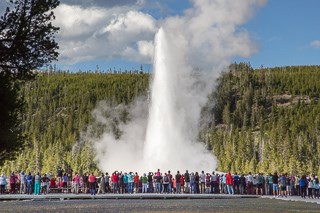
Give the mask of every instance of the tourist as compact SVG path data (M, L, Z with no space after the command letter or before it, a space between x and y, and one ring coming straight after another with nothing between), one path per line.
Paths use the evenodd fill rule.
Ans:
M295 178L295 195L296 195L300 196L301 195L300 184L300 177L298 174Z
M15 174L14 173L13 171L10 176L10 180L9 178L10 184L10 193L13 194L15 193L16 185L16 181L17 179Z
M187 169L184 175L185 185L185 191L184 192L186 193L190 193L190 176L188 171Z
M232 194L233 196L234 192L233 186L234 184L233 178L230 172L231 171L229 171L226 176L226 182L227 190L228 194Z
M193 172L190 174L190 185L191 193L194 194L195 192L195 176Z
M57 181L55 177L56 176L52 176L52 179L51 177L49 187L51 191L56 191L54 189L58 188L57 187L57 182L56 184Z
M269 195L273 195L273 184L272 175L273 174L269 173L266 179L267 179L268 188L267 189L267 194Z
M226 179L226 175L224 174L222 174L221 181L221 193L225 193L223 194L227 193Z
M169 193L168 187L169 183L169 178L167 173L165 173L165 175L163 177L163 192L165 193Z
M183 175L180 175L180 190L183 194L185 189L184 188L185 184L185 180Z
M35 178L34 185L34 194L36 195L40 195L40 187L41 177L39 173L39 172L35 175L34 180Z
M279 184L278 186L279 182L279 178L277 174L277 173L276 171L272 177L273 185L273 195L274 197L278 196L279 190Z
M101 194L99 193L105 194L105 179L104 174L103 172L99 178L99 185L97 194Z
M286 194L287 196L291 196L292 194L292 177L287 174L286 175Z
M27 183L27 194L31 195L33 191L32 190L33 188L32 187L33 183L32 185L33 179L33 175L32 177L31 173L30 171L26 179Z
M210 190L211 184L210 180L211 176L209 173L207 173L205 179L205 192L206 194L210 194Z
M128 176L128 193L132 194L133 192L134 178L134 173L133 172L129 172L127 176Z
M159 193L160 195L161 191L161 174L159 172L159 168L157 173L156 171L154 176L155 184L156 193Z
M283 196L287 197L286 192L286 178L284 174L281 174L279 181L280 189L280 194L283 198Z
M301 177L299 182L300 188L301 197L304 198L306 198L306 190L308 186L308 183L305 175L301 175L303 176Z
M173 176L172 175L170 170L169 169L167 176L168 174L169 181L168 188L168 192L171 193L172 193L172 183L173 185L172 180Z
M236 172L233 177L234 183L234 187L236 194L240 194L240 193L239 184L240 186L239 182L239 178L240 178L238 174Z
M106 190L107 194L109 192L111 192L110 183L110 176L107 171L105 174L105 180Z
M6 181L6 177L4 173L2 173L0 177L0 194L4 194L5 192Z
M314 191L313 180L309 177L307 177L308 187L307 185L308 189L308 197L309 199L313 198L313 189Z
M119 194L123 194L124 192L124 172L123 174L121 170L119 174L118 172L118 192Z
M60 166L57 170L58 179L58 183L59 187L61 184L60 184L62 181L63 173L64 171Z
M150 193L154 192L153 181L153 173L151 172L150 171L147 177L148 179L148 192Z
M47 194L48 192L48 181L47 174L44 174L41 179L41 194Z
M319 181L318 176L315 176L314 181L313 179L314 193L314 198L318 198L318 200L320 196L319 195Z
M200 193L204 193L205 191L205 174L203 170L200 175Z
M126 172L124 173L122 179L123 177L123 191L120 193L128 193L128 176Z
M256 195L263 195L263 191L264 179L261 173L258 173L258 176L256 178L257 182L256 187Z
M195 174L195 193L197 194L201 191L199 189L200 177L197 171Z
M137 172L135 172L134 181L134 187L135 193L139 193L139 176Z
M26 176L23 170L20 174L20 194L25 194L26 192Z
M177 171L177 173L175 177L176 183L176 193L180 194L181 192L181 175L179 171Z
M91 176L90 174L88 179L89 183L90 193L92 195L96 195L96 184L95 186L96 182L96 179L93 172L92 174L91 172Z
M246 184L246 179L244 175L245 174L241 174L241 176L239 178L239 182L240 186L239 184L240 192L241 195L245 194Z
M68 182L68 178L67 173L64 173L63 177L62 178L62 183L63 183L62 187L64 188L64 192L67 192Z
M84 193L88 193L89 184L88 179L88 175L86 172L82 177L82 192Z
M147 193L147 192L148 186L147 188L148 184L148 176L147 178L146 174L145 172L141 179L142 185L142 193Z
M116 171L112 174L112 180L113 188L113 192L114 194L118 193L118 178L119 180L118 175Z
M78 194L79 193L80 181L80 177L76 171L74 178L73 176L73 189L75 194Z
M247 176L247 180L246 184L247 188L247 194L253 194L253 177L250 171Z

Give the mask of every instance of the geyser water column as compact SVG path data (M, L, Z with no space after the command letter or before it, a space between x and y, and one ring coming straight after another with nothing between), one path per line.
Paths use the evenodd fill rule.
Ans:
M202 170L211 171L216 169L216 161L212 153L208 152L201 143L197 142L198 128L201 106L203 99L199 99L196 94L200 91L196 91L194 85L195 81L192 77L192 70L185 59L186 43L182 35L181 37L168 33L161 27L156 36L155 41L154 76L151 91L151 103L149 109L149 114L144 151L144 163L149 172L159 168L166 171L170 169L172 171L189 169L191 171L198 171Z

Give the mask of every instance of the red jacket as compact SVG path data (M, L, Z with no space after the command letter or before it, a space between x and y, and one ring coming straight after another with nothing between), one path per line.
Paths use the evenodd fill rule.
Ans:
M115 172L112 176L112 181L113 183L117 183L118 181L118 176Z
M229 171L226 177L226 184L229 185L233 185L234 183L233 179L230 172Z

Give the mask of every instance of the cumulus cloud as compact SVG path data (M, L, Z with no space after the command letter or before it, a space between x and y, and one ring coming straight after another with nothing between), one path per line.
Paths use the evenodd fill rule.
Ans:
M153 40L154 35L157 30L156 21L152 16L130 8L125 6L108 8L102 7L89 7L85 8L78 5L73 5L61 4L55 11L56 17L55 24L61 28L58 36L58 40L60 47L60 62L70 64L89 60L100 59L106 60L116 58L122 58L133 61L141 62L151 62L150 49L147 44Z
M316 48L320 48L320 40L315 40L311 42L310 45L311 47Z
M248 57L258 51L258 46L251 40L249 33L245 30L240 28L240 26L250 19L254 14L255 10L266 3L266 1L262 0L231 1L221 0L209 1L211 0L192 0L193 8L186 11L184 16L168 18L165 25L170 31L173 31L178 33L188 41L188 44L193 51L188 55L193 64L200 67L204 64L211 66L218 63L224 65L229 62L230 58L234 56ZM225 61L225 63L221 63L221 61Z

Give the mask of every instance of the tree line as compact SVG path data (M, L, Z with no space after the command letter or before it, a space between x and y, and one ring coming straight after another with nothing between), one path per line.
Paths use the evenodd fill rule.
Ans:
M247 63L234 63L218 77L216 87L209 96L207 105L203 107L202 115L209 119L200 119L207 122L201 125L199 139L207 144L208 149L212 149L218 160L218 170L236 172L271 172L278 171L298 174L305 173L319 173L320 133L320 106L319 102L320 86L320 66L298 66L254 69ZM121 103L128 105L138 96L147 96L151 74L130 74L47 72L42 72L37 74L35 79L26 83L22 88L21 94L25 99L25 111L21 116L21 133L26 138L23 150L14 156L15 160L7 160L0 170L7 173L13 170L25 169L29 171L54 172L60 165L64 168L71 167L78 172L86 172L98 170L97 166L94 160L94 151L89 143L85 143L75 152L74 145L81 140L81 135L92 123L92 111L101 100L108 100L110 104L115 106Z

